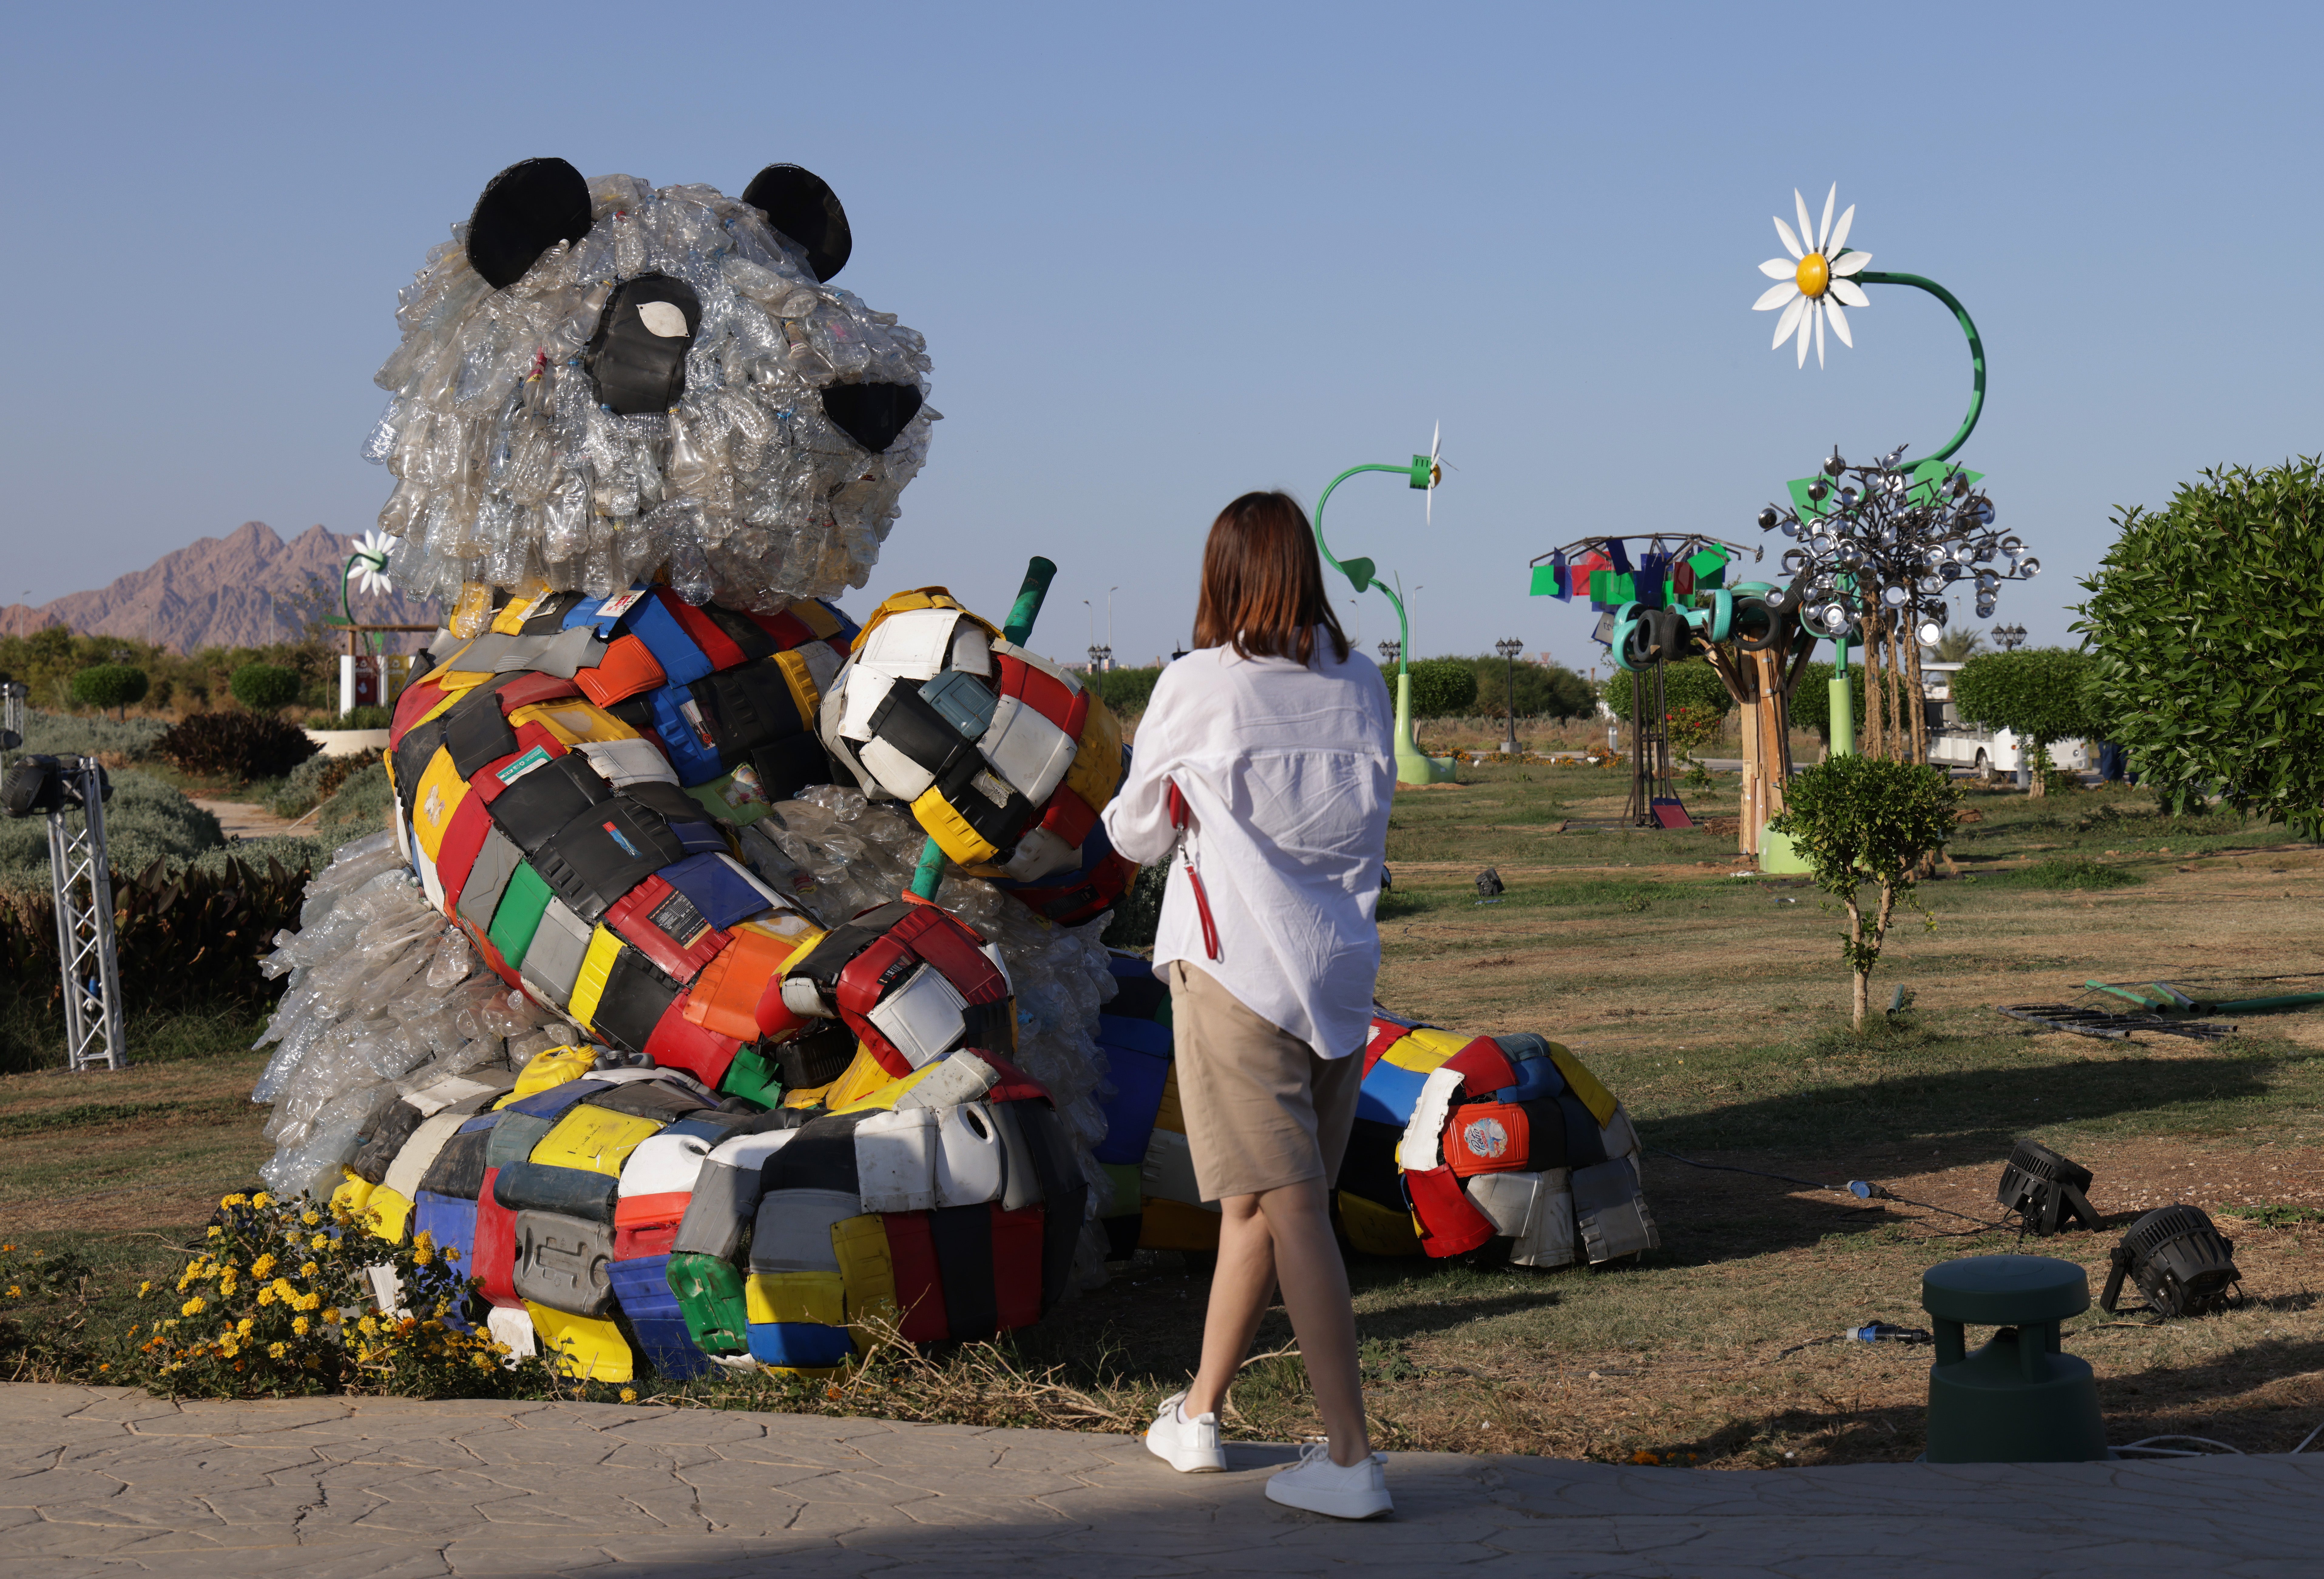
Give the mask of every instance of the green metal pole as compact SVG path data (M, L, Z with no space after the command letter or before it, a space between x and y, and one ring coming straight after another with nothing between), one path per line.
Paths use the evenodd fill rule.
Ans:
M1829 683L1829 702L1831 712L1831 736L1830 755L1836 757L1855 755L1852 695L1847 675L1848 641L1843 638L1835 638L1837 658L1834 675Z
M1950 440L1926 461L1941 462L1953 455L1967 441L1979 419L1986 391L1987 370L1981 338L1967 309L1948 289L1930 279L1911 273L1866 271L1853 277L1860 284L1898 284L1914 287L1933 295L1952 311L1967 336L1972 359L1973 391L1966 417Z
M1001 634L1010 643L1021 646L1028 640L1058 566L1043 556L1032 557ZM945 858L936 839L927 839L908 890L919 898L934 901L941 885Z

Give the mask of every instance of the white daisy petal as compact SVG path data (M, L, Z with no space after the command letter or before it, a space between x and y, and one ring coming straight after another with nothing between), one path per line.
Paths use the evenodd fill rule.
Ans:
M1862 252L1852 252L1832 261L1831 264L1831 273L1836 276L1851 276L1859 272L1870 262L1872 254Z
M1795 262L1804 256L1804 250L1792 230L1779 216L1773 221L1781 241Z
M1798 326L1810 300L1804 295L1796 295L1785 308L1780 318L1771 344L1771 348L1779 348Z
M1825 351L1824 313L1821 309L1814 314L1815 325L1815 346L1821 370L1825 364L1824 356ZM1818 303L1819 310L1829 304Z
M1803 239L1811 239L1815 235L1810 210L1799 190L1795 188L1794 195L1799 233Z
M1755 302L1753 311L1771 310L1801 295L1794 281L1787 280L1769 289Z
M1852 204L1841 216L1830 238L1826 252L1828 256L1835 254L1844 250L1846 239L1851 225L1856 208Z
M1867 308L1870 305L1869 298L1853 280L1835 277L1830 283L1830 295L1851 307Z
M1836 196L1836 182L1828 194L1827 200L1823 209L1820 226L1817 251L1828 254Z
M1830 321L1831 328L1843 344L1852 347L1852 340L1845 316L1839 302L1828 299L1823 304L1823 312Z
M1803 370L1805 356L1813 328L1821 320L1814 302L1809 299L1806 312L1800 322L1797 333L1797 365Z
M1796 273L1796 260L1772 259L1765 262L1758 268L1768 278L1781 280L1794 280Z

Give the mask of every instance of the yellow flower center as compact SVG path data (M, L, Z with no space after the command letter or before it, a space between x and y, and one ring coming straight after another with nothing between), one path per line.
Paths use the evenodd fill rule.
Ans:
M1831 271L1829 261L1821 253L1811 252L1799 262L1795 271L1795 282L1801 293L1812 298L1822 296L1830 285Z

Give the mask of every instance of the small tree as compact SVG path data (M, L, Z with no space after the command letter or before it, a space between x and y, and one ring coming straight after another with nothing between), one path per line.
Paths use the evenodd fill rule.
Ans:
M1510 690L1514 690L1515 712L1518 718L1587 719L1596 712L1597 695L1588 680L1562 666L1539 664L1522 659L1514 662L1489 654L1468 660L1477 678L1479 704L1485 712L1499 713L1508 705Z
M1664 700L1665 711L1674 714L1683 709L1722 720L1734 704L1723 681L1706 661L1695 658L1665 665L1663 675ZM1624 721L1631 721L1633 681L1630 673L1618 669L1600 684L1601 693L1610 712ZM1651 707L1651 671L1643 674Z
M1823 662L1808 663L1790 699L1788 708L1790 721L1794 727L1812 730L1829 748L1833 730L1830 702L1830 683L1836 672L1833 664ZM1853 719L1863 720L1867 704L1863 666L1851 662L1848 674Z
M1416 718L1437 718L1464 714L1476 701L1478 693L1477 676L1469 660L1440 657L1416 661L1409 666L1412 714Z
M2049 748L2057 741L2103 733L2092 685L2097 667L2091 654L2060 648L2037 648L1987 654L1972 656L1954 677L1950 694L1963 721L2015 732L2031 776L2030 795L2043 795L2050 768Z
M2125 510L2118 519L2120 536L2095 577L2082 583L2090 595L2079 625L2098 652L2094 691L2107 723L2106 737L2128 748L2135 766L2176 810L2188 810L2205 785L2216 785L2231 806L2290 823L2303 835L2324 838L2324 646L2317 638L2317 610L2324 605L2324 462L2313 456L2265 470L2222 469L2181 488L2164 511Z
M1932 931L1934 923L1919 905L1914 891L1921 861L1943 845L1955 823L1960 792L1944 772L1932 767L1849 754L1802 771L1787 785L1785 808L1768 826L1792 839L1795 850L1810 862L1816 886L1843 904L1849 926L1841 940L1841 953L1852 973L1852 1024L1861 1032L1869 1006L1869 976L1877 962L1899 899L1919 912ZM1877 897L1868 919L1858 894L1866 882L1877 885Z
M115 710L118 717L125 718L125 707L143 699L149 689L148 676L143 669L124 664L103 664L81 669L71 679L71 693L76 702L84 705Z
M229 689L234 697L246 708L257 712L272 713L298 700L301 691L300 678L295 669L270 664L250 664L235 670L229 680Z

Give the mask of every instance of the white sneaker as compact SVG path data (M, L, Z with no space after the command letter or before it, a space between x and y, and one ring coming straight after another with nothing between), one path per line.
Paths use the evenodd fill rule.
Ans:
M1146 1434L1145 1441L1150 1451L1181 1473L1222 1472L1226 1466L1215 1414L1208 1413L1192 1417L1183 1415L1180 1406L1186 1394L1182 1391L1164 1400L1157 1418Z
M1266 1494L1270 1501L1302 1510L1346 1519L1367 1519L1385 1515L1393 1510L1385 1481L1383 1456L1374 1454L1352 1466L1340 1466L1330 1457L1328 1445L1312 1442L1302 1448L1300 1463L1272 1476L1266 1482Z

